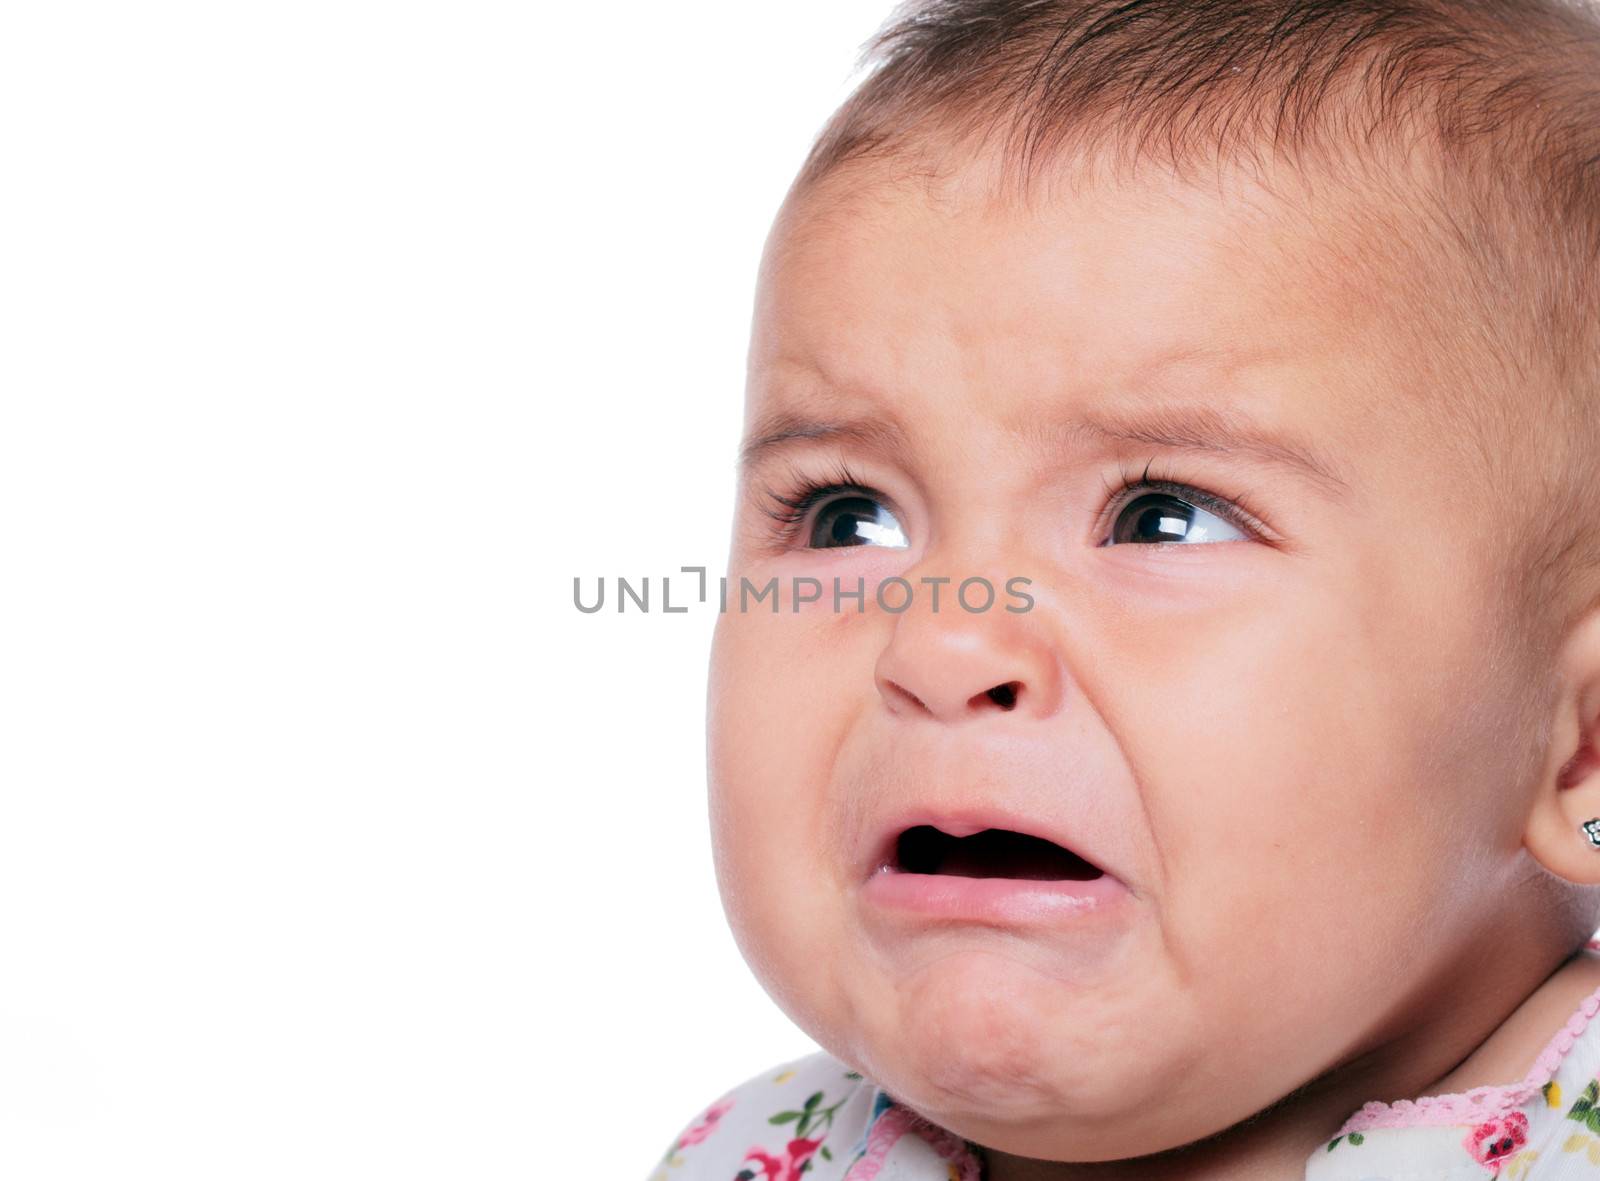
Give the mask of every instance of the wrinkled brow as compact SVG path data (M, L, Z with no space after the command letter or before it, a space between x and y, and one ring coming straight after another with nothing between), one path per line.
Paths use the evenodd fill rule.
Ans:
M1099 440L1117 440L1175 450L1248 456L1259 462L1309 479L1337 498L1349 494L1350 484L1325 457L1304 442L1276 433L1242 416L1203 406L1160 406L1112 415L1104 411L1081 412L1050 418L1030 418L1014 426L1011 431L1032 450L1042 454ZM905 430L891 417L816 418L789 411L777 411L756 421L739 453L740 468L751 467L766 456L801 443L847 441L905 463L913 451Z
M765 416L756 422L740 451L739 464L742 469L752 466L768 455L799 443L841 441L850 442L905 463L910 458L912 450L905 432L894 419L878 417L855 417L838 420L827 420L787 411L778 411Z
M1306 441L1264 426L1241 413L1194 405L1157 405L1116 413L1096 411L1040 420L1030 419L1014 426L1014 432L1039 449L1083 444L1098 438L1145 444L1174 450L1246 456L1260 463L1308 479L1336 498L1348 496L1352 487L1333 462Z

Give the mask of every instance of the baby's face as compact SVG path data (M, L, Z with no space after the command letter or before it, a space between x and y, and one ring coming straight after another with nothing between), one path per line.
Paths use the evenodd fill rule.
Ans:
M1092 1161L1149 1152L1216 1132L1411 1025L1450 989L1452 956L1504 908L1518 870L1528 746L1516 722L1531 673L1496 659L1510 610L1495 594L1494 499L1433 420L1432 386L1450 374L1428 362L1398 312L1398 290L1356 279L1313 219L1240 187L1224 199L1158 180L1055 196L1030 214L985 202L980 185L959 178L931 197L913 184L815 191L779 217L761 275L748 390L747 442L773 435L742 471L725 611L717 625L709 693L712 814L720 887L740 948L775 999L819 1044L956 1133L1017 1154ZM956 585L978 576L996 589L985 613L957 604ZM917 825L948 833L941 855L897 837ZM740 578L758 589L776 576L782 596L738 608ZM950 840L986 827L1031 835L1011 843ZM818 578L826 593L795 608L794 577ZM840 467L859 485L806 502L807 486L840 483ZM832 579L865 597L832 604ZM1210 437L1230 423L1253 442ZM944 577L936 612L926 578Z

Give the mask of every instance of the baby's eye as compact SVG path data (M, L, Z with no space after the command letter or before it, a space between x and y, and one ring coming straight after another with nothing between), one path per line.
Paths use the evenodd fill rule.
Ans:
M807 544L810 548L831 548L860 545L876 545L891 548L904 548L907 543L902 527L887 507L872 498L859 495L840 496L822 505L810 528Z
M775 532L782 547L819 549L871 545L887 548L905 548L909 544L900 522L877 491L857 478L846 465L839 464L831 474L833 478L820 480L795 474L791 490L782 493L767 486L763 491L772 504L764 506L765 512L777 523Z
M1155 492L1138 496L1122 508L1113 520L1111 535L1102 545L1112 545L1128 543L1145 544L1169 542L1194 543L1252 539L1247 534L1224 518L1168 493Z

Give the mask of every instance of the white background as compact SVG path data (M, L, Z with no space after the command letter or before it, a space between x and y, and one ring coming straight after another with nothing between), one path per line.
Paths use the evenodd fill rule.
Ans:
M814 1047L764 996L731 943L715 893L705 821L703 700L712 613L582 616L572 606L572 577L652 577L725 560L751 293L765 229L814 132L847 91L857 48L888 13L879 3L273 3L16 4L0 21L0 1175L9 1178L645 1178L674 1134L733 1083Z

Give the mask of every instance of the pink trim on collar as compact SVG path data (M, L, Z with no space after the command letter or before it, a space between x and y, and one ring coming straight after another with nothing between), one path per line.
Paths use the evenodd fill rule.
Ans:
M1586 997L1545 1046L1523 1080L1514 1084L1478 1087L1462 1092L1423 1097L1417 1100L1400 1099L1389 1103L1367 1102L1338 1129L1337 1135L1385 1127L1466 1125L1494 1118L1525 1104L1554 1076L1567 1054L1600 1008L1600 988ZM1587 942L1586 949L1600 951L1600 937Z
M872 1181L877 1178L891 1149L908 1132L915 1132L933 1148L941 1158L953 1164L959 1171L960 1181L981 1181L981 1171L978 1162L968 1151L962 1140L897 1103L893 1103L877 1119L870 1130L866 1152L849 1170L843 1181Z

